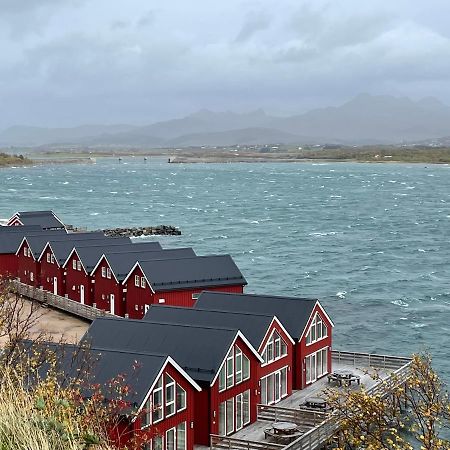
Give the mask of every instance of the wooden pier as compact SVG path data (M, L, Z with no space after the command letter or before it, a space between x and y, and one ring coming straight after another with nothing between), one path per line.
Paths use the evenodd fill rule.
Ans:
M92 321L97 318L102 317L113 317L110 313L93 307L88 305L84 305L63 296L56 295L52 293L20 282L16 280L12 280L10 283L12 291L22 296L40 303L43 305L47 305L57 309L68 313L88 321Z

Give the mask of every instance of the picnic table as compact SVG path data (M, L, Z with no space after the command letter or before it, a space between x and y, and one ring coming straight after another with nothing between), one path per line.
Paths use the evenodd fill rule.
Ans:
M305 433L299 429L297 424L289 422L276 422L270 427L264 429L265 439L271 438L280 443L284 444L288 444L296 439Z
M327 408L327 403L325 399L318 397L310 397L308 398L307 398L304 404L300 405L302 407L319 410L326 410Z
M350 386L354 381L360 386L360 376L355 374L349 370L341 369L337 369L328 375L328 382L336 382L340 386L345 385Z

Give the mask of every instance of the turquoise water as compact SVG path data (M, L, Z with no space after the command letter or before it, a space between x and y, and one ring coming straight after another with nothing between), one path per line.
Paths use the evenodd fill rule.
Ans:
M247 292L316 297L321 299L335 323L335 349L392 354L404 354L427 349L432 352L437 367L445 380L450 381L450 368L448 344L450 333L450 166L334 163L324 164L214 164L170 165L163 161L126 158L120 163L112 159L98 160L97 165L56 165L44 167L1 169L0 174L0 217L8 217L16 210L53 209L68 223L96 228L130 225L172 224L180 227L184 235L158 239L167 247L192 245L199 254L231 253L248 281Z

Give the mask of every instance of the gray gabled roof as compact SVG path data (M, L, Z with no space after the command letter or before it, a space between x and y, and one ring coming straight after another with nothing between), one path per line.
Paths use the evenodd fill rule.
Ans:
M318 301L317 299L261 295L249 294L240 294L213 292L202 292L196 303L195 308L212 310L216 310L262 314L268 314L276 316L294 340L298 340L303 332L314 308Z
M71 233L66 233L65 230L50 230L51 235L47 235L25 236L32 252L36 260L40 257L40 256L47 243L68 242L74 242L78 240L92 240L94 241L99 239L106 238L102 232Z
M206 326L217 328L224 328L240 330L255 348L259 348L275 316L268 314L260 314L241 312L219 311L201 310L203 309L156 305L151 305L143 320L154 322L191 325Z
M164 249L151 251L147 250L143 251L135 251L117 252L113 248L105 254L108 262L118 281L121 282L125 279L137 261L146 261L158 259L169 259L191 257L196 255L192 248L180 248L178 249Z
M82 339L97 348L137 352L155 352L170 355L194 380L212 382L237 334L236 330L224 329L217 329L209 327L189 326L174 324L163 324L139 320L101 318L95 319Z
M52 229L65 228L64 223L51 211L23 211L15 214L15 216L19 218L20 222L24 225L38 225L45 229Z
M16 233L0 233L0 254L15 254L17 251L25 236L26 237L43 236L47 236L47 239L53 236L58 235L65 234L65 230L54 230L56 231L42 230L28 231L25 233L18 232ZM10 227L13 228L25 228L23 227Z
M96 244L88 246L81 246L75 249L87 273L90 274L98 262L100 257L111 249L128 248L133 245L130 238L126 237L119 237L115 238L112 238L104 243ZM65 265L68 261L66 258ZM70 255L69 253L68 259Z
M139 264L147 280L155 292L176 290L190 288L205 288L215 286L240 285L248 284L233 260L230 255L213 255L211 256L198 256L191 258L187 258L164 260L144 261Z
M49 244L59 265L62 266L69 256L73 248L80 249L80 248L96 246L102 246L102 248L107 248L110 246L120 245L127 241L125 239L119 238L108 237L99 232L98 238L92 238L86 239L82 238L78 239L71 239L59 241L50 241Z
M30 225L28 226L0 226L0 235L12 233L21 233L24 235L29 232L39 232L44 230L38 225Z

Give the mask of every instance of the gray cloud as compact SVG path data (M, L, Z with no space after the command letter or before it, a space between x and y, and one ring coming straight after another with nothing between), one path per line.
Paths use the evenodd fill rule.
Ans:
M438 0L426 3L416 0L379 1L363 3L357 0L341 2L294 0L273 1L233 0L218 3L199 0L193 3L177 0L158 5L158 10L149 10L146 0L130 0L125 3L106 0L2 0L0 21L0 103L8 105L8 114L0 117L0 128L18 123L49 126L74 125L91 121L110 123L114 121L139 123L183 115L201 108L247 110L262 107L274 113L295 113L313 107L340 103L361 92L407 95L413 97L433 95L450 104L450 33L443 17L450 15L450 3Z

